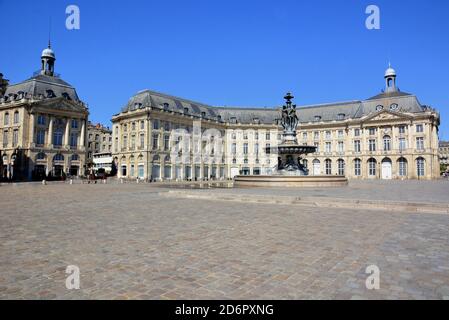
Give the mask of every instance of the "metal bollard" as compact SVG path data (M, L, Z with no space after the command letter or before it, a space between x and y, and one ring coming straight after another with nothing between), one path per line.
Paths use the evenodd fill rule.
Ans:
M73 183L73 179L70 179L70 180L69 184L72 185Z
M43 180L42 181L42 185L47 185L47 183L45 179Z

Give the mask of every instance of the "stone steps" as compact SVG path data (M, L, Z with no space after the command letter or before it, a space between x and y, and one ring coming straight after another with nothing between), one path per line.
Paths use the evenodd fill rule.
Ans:
M372 200L319 197L274 196L264 195L246 195L234 193L222 193L210 191L206 192L185 190L170 190L167 192L160 192L161 196L178 198L208 200L227 201L252 203L269 204L290 205L312 207L335 208L355 209L359 210L361 209L381 211L390 211L414 213L424 213L449 214L449 203L443 203L410 202L396 201Z

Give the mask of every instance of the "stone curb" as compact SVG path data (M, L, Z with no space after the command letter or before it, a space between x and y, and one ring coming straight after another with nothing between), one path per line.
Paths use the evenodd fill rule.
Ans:
M375 210L378 211L390 211L414 213L426 213L449 214L449 204L445 203L430 203L410 202L371 200L350 199L321 197L272 196L228 194L213 192L204 193L181 190L170 190L167 192L160 192L160 196L191 199L213 200L254 203L277 204L313 207L336 208Z

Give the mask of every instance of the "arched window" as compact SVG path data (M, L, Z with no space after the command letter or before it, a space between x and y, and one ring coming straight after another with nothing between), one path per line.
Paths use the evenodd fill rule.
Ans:
M14 120L13 118L14 124L20 123L19 122L19 113L20 112L16 111L14 113Z
M407 160L404 158L402 157L398 159L398 166L399 170L398 175L402 177L408 176L407 175Z
M337 161L338 165L338 175L340 175L344 176L345 174L345 161L342 159L340 159Z
M55 161L64 161L64 156L61 154L56 154L53 159Z
M376 176L376 170L377 162L374 158L370 158L368 161L368 175L371 176Z
M421 157L417 158L416 160L417 176L420 177L424 176L425 174L425 159Z
M331 175L332 173L332 161L330 159L326 159L325 162L325 174L327 175Z
M391 151L391 137L387 135L383 137L383 141L384 151Z
M159 155L155 155L153 158L153 162L157 162L161 160L160 159Z
M9 114L7 111L4 116L4 125L9 125Z
M37 160L45 160L45 153L41 152L37 154L36 159Z
M359 159L355 159L354 162L354 175L357 176L361 176L361 160Z

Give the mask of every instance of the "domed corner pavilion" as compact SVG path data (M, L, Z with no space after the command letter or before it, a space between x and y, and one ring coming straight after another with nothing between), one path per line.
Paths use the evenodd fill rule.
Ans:
M282 140L280 144L276 147L270 147L266 152L270 154L278 154L278 163L272 170L271 175L239 175L234 177L234 187L330 187L347 186L348 180L344 175L317 175L309 176L309 171L306 167L301 156L316 152L316 146L300 145L297 140L297 129L299 121L296 111L296 105L292 103L293 96L288 92L284 98L286 101L282 108L280 123L283 127Z

